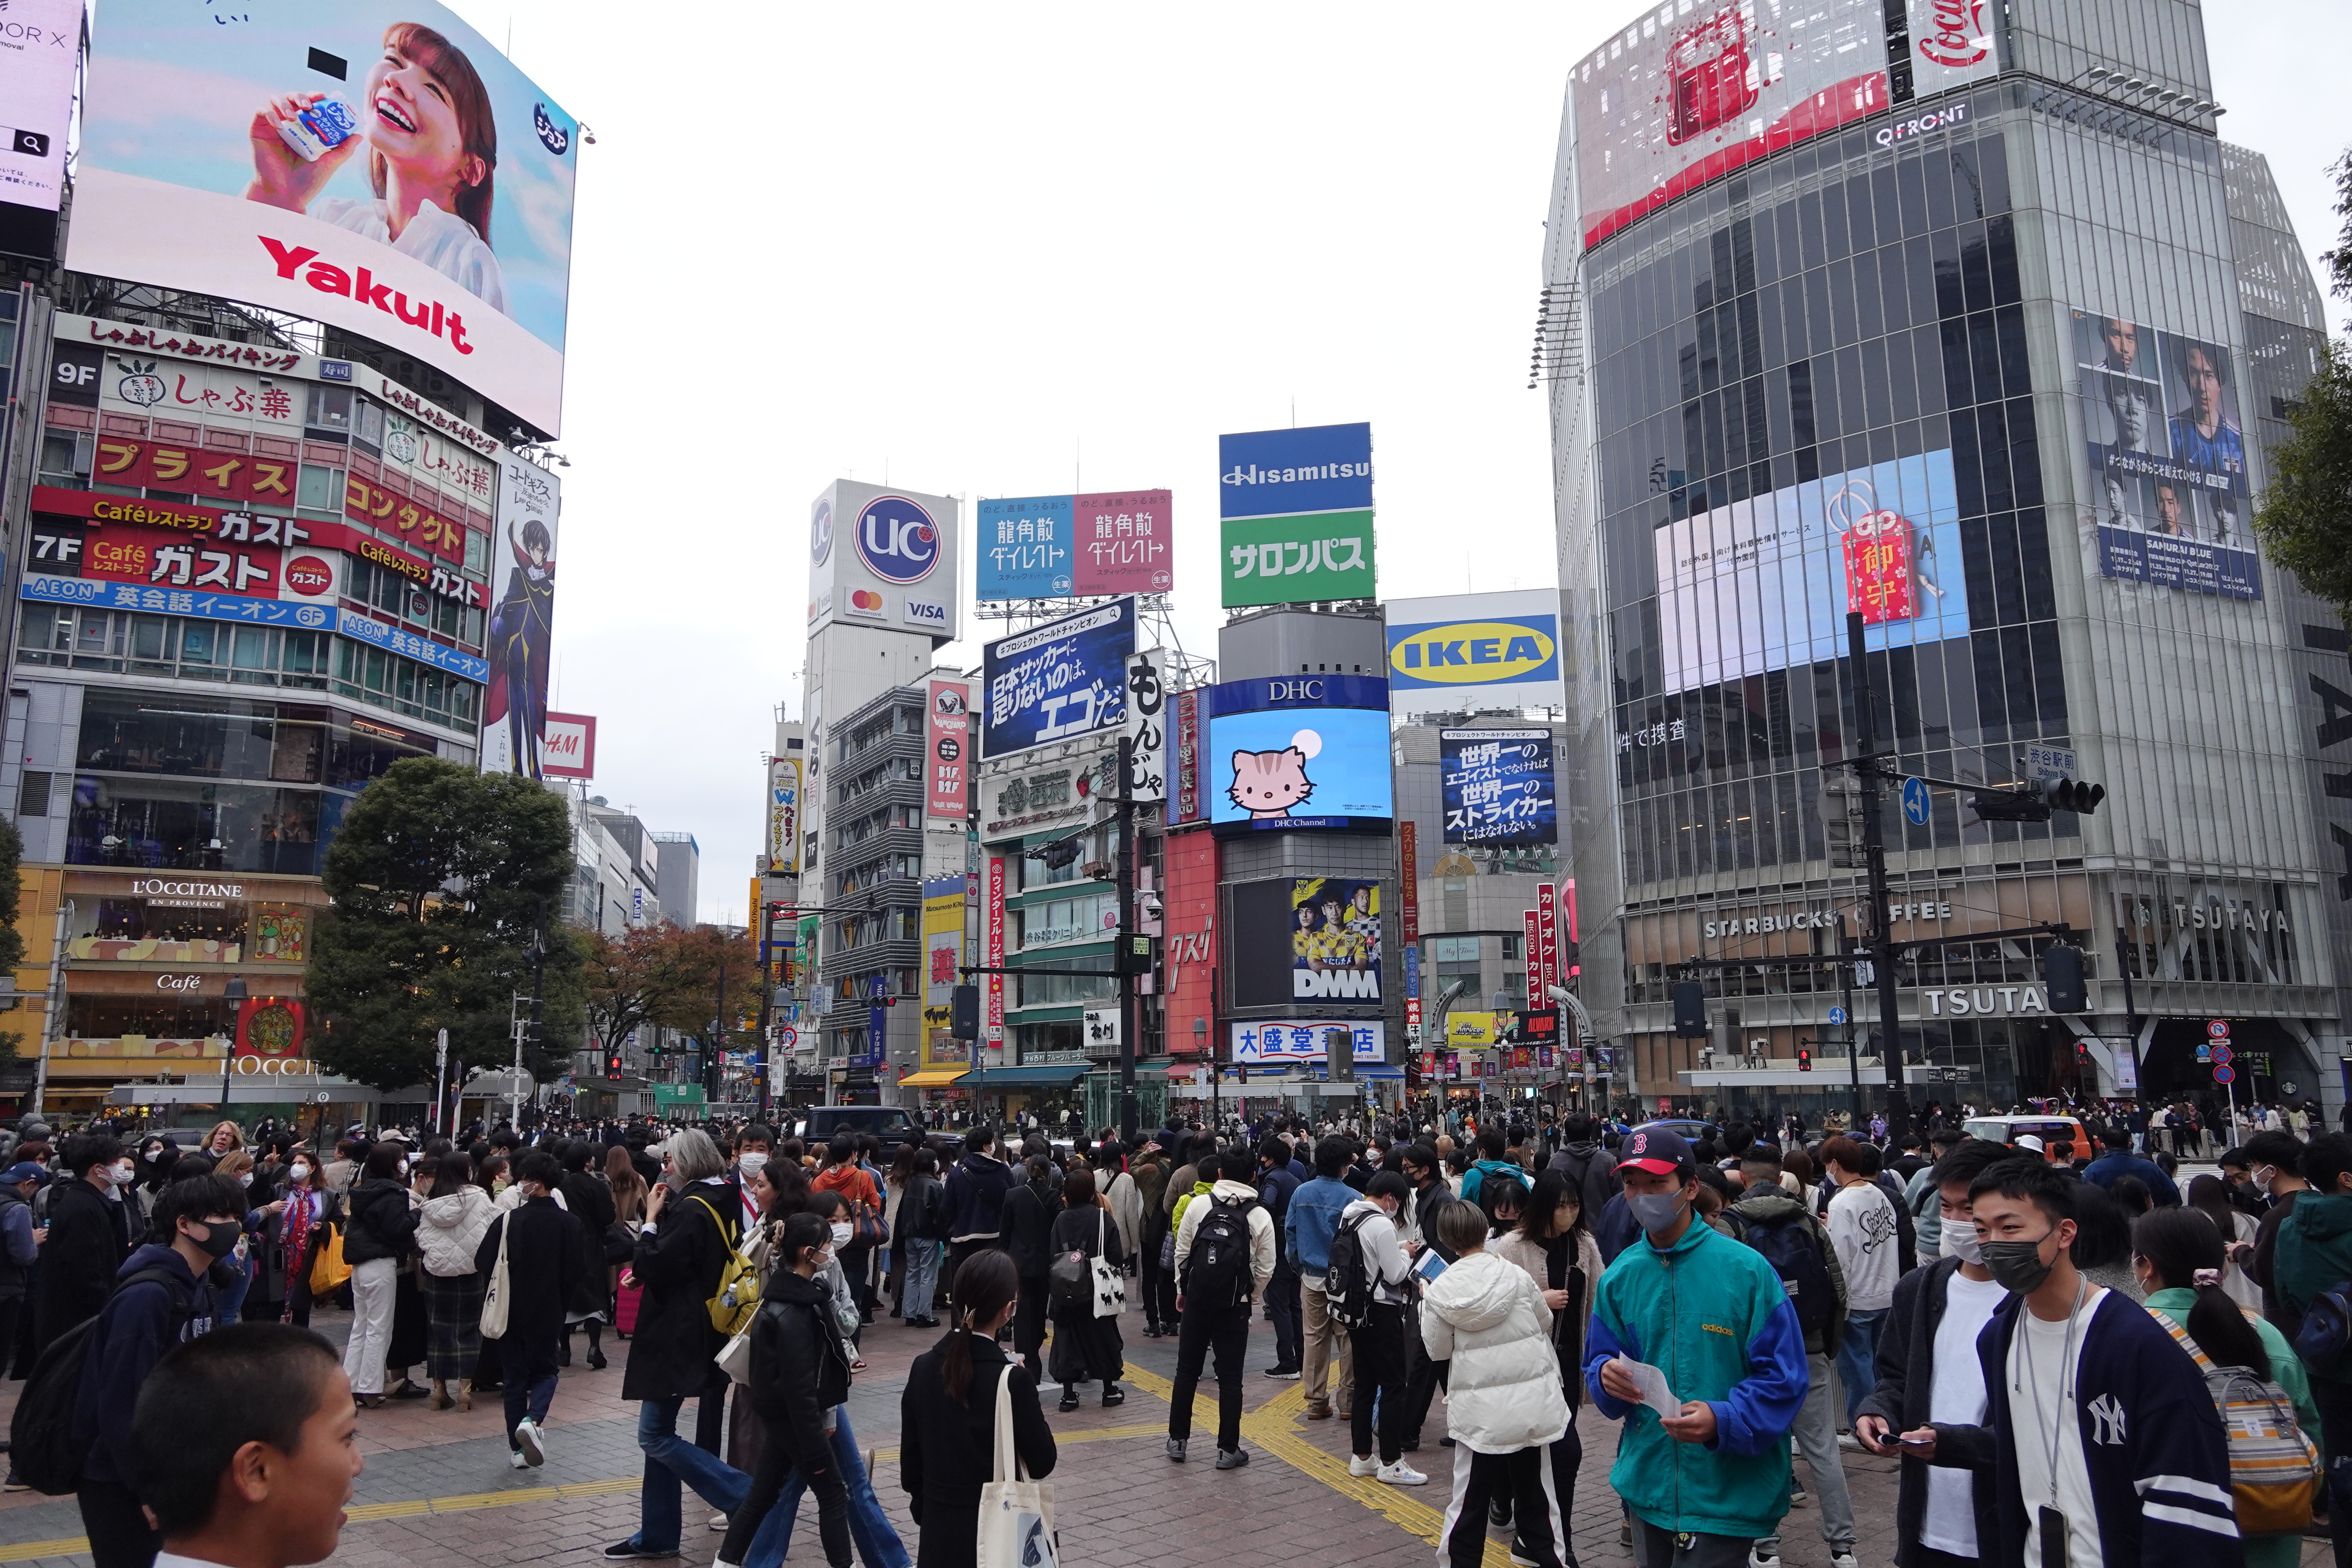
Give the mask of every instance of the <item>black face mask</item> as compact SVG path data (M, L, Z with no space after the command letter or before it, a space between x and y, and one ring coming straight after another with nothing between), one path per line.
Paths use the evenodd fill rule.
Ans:
M1979 1244L1983 1265L2004 1289L2018 1295L2029 1294L2047 1279L2054 1267L2054 1261L2044 1262L2038 1252L2042 1244L2052 1238L2050 1233L2042 1237L2030 1240L1985 1241Z
M235 1221L211 1222L205 1236L200 1238L193 1237L206 1254L215 1259L224 1258L235 1250L241 1235L241 1226Z

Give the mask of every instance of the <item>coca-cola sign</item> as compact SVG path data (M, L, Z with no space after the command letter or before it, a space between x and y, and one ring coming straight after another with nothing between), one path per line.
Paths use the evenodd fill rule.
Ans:
M1957 70L1986 62L1990 53L1990 39L1983 26L1983 0L1927 0L1925 24L1916 34L1916 48L1922 58L1934 64Z

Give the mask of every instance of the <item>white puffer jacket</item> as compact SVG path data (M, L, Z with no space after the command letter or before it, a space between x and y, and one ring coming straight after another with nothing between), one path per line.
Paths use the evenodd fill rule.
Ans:
M1422 1315L1423 1337L1432 1360L1451 1362L1446 1399L1448 1430L1457 1444L1481 1453L1505 1453L1559 1440L1570 1415L1551 1337L1551 1315L1535 1281L1516 1265L1484 1250L1464 1256L1428 1287Z
M488 1193L469 1183L456 1192L423 1202L416 1234L425 1271L436 1277L450 1278L474 1274L478 1249L498 1211Z

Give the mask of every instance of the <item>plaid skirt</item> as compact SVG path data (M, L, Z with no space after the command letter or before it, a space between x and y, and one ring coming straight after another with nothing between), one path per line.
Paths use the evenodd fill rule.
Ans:
M479 1322L488 1280L478 1273L446 1278L425 1272L421 1279L427 1317L426 1376L432 1379L458 1380L473 1378L481 1351Z

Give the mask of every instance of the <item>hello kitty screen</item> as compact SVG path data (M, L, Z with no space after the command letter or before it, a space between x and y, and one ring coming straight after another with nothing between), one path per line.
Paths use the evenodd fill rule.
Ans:
M1221 837L1271 830L1388 831L1393 814L1386 681L1359 677L1302 676L1224 682L1212 689L1207 773L1213 829Z

